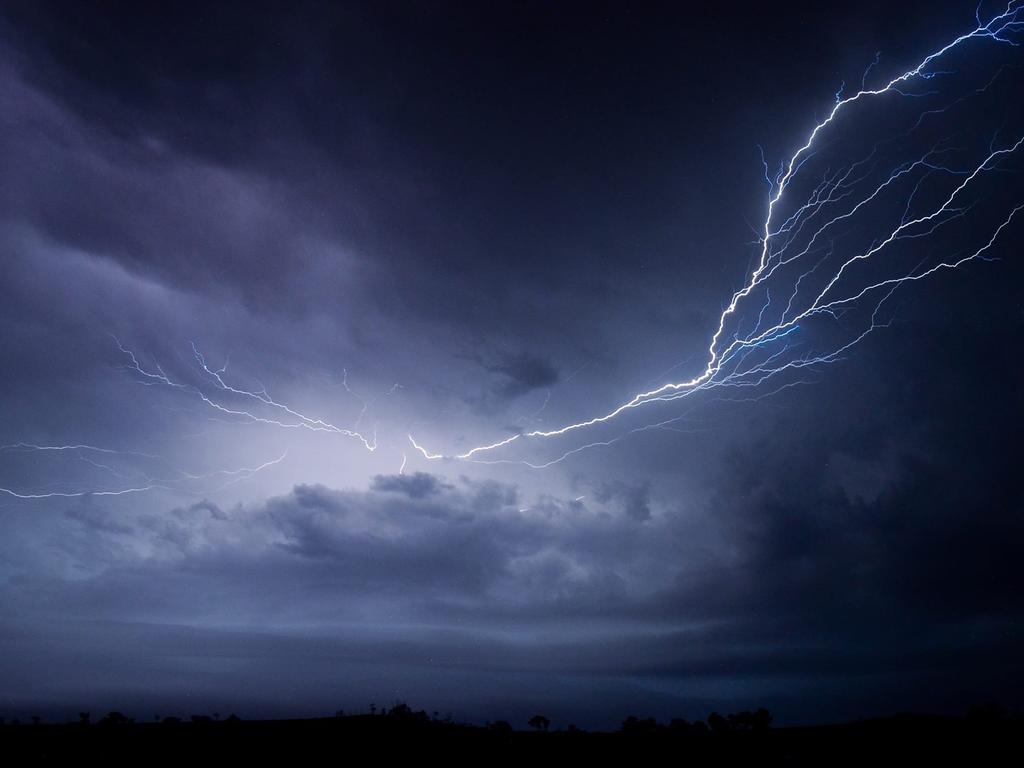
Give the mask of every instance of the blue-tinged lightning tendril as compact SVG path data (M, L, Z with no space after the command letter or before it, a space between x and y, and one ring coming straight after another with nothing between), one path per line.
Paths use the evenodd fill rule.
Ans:
M25 488L0 487L0 495L21 500L33 500L95 496L121 496L159 490L196 495L216 493L281 463L286 458L287 452L258 466L216 470L204 473L191 472L174 466L157 454L122 450L87 444L45 445L25 442L0 446L0 453L24 452L74 455L76 459L106 474L110 482L90 484L86 489L74 481L56 482L44 487ZM341 385L361 402L360 415L352 428L342 427L324 419L309 415L273 398L262 384L256 389L245 389L227 380L227 362L219 368L211 366L196 345L192 343L192 354L199 378L193 383L172 378L159 364L145 366L134 352L112 336L125 361L120 367L132 374L137 383L147 386L165 387L192 396L224 420L262 424L280 428L332 433L355 439L369 452L377 449L376 429L370 436L357 429L371 403L352 392L345 378ZM161 465L162 471L156 472L136 463L128 467L122 466L127 459L142 460ZM391 396L403 386L396 383L383 396ZM215 486L209 482L220 479Z
M554 429L525 431L454 454L430 451L409 434L408 441L427 460L453 459L490 464L513 463L535 468L547 467L588 448L608 445L637 432L663 428L676 419L639 427L617 437L576 447L551 460L538 463L512 459L485 459L481 456L523 440L554 438L610 422L627 412L652 403L671 401L718 388L756 389L781 374L809 370L838 360L873 331L887 326L880 313L897 288L976 260L985 260L1001 234L1022 211L1024 204L1009 209L981 245L931 264L848 287L849 275L896 242L926 238L964 217L975 206L966 192L982 177L1000 170L1000 164L1021 148L1024 138L991 144L982 161L960 167L949 158L954 149L941 142L916 159L899 165L880 183L858 198L858 185L869 179L877 164L878 143L868 156L841 170L828 172L802 205L781 222L778 214L790 185L811 158L816 156L822 135L856 104L888 93L915 99L935 96L939 91L914 89L916 83L938 81L957 73L949 69L934 69L929 66L970 39L1019 46L1015 36L1024 29L1024 12L1019 0L1013 0L985 23L977 11L977 27L922 58L916 65L877 88L867 88L868 75L878 64L878 55L865 72L858 92L845 97L841 86L826 117L815 124L805 140L773 176L761 151L769 197L764 223L758 235L760 255L744 286L734 293L720 315L707 350L707 362L699 373L684 381L669 383L639 393L606 413ZM834 256L834 231L905 181L914 181L897 224L838 265L823 285L807 291L820 268ZM803 325L821 316L839 319L867 296L875 303L866 329L823 354L797 353L789 337ZM957 181L950 192L919 214L911 215L912 206L920 203L922 185L938 176ZM786 294L770 291L767 281L804 257L817 260L800 274ZM765 297L750 328L742 332L741 303L762 289ZM920 128L924 122L965 101L968 94L944 106L923 111L904 138ZM1006 69L1004 65L974 95L984 93ZM845 201L847 210L827 217L826 213ZM772 321L766 321L771 306L783 308Z
M243 389L227 383L223 376L226 372L226 365L219 369L212 369L194 343L192 347L193 356L204 377L206 389L196 384L186 383L171 379L157 363L152 370L144 368L133 351L125 347L117 337L113 337L119 349L128 361L123 367L137 376L137 382L150 386L162 386L188 393L216 412L247 421L281 428L333 433L356 439L370 452L375 451L377 446L376 434L368 437L357 430L356 426L350 429L338 426L323 419L307 415L271 397L264 386L257 390ZM228 405L227 398L240 402L256 402L256 407L244 408L237 404ZM262 412L254 409L261 408Z
M215 470L203 473L195 473L173 467L161 456L134 451L127 451L83 444L57 445L43 445L21 442L0 447L0 452L36 452L70 454L93 467L103 470L122 483L115 485L107 485L56 491L43 489L18 490L0 486L0 494L20 500L66 499L86 497L122 496L157 490L203 496L219 492L284 461L287 453L253 467ZM128 469L117 468L91 458L90 454L133 459L145 459L161 463L170 468L173 477L154 476L139 466ZM226 478L215 485L196 486L197 482L212 480L216 478Z

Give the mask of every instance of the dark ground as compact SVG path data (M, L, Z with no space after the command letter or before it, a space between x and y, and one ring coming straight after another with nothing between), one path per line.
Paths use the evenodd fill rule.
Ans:
M500 761L511 760L670 760L675 764L760 766L765 765L825 766L842 765L1020 765L1024 724L1021 718L971 717L965 719L907 715L840 725L716 731L677 722L672 727L634 720L633 727L615 733L574 731L512 731L507 724L478 727L412 717L358 715L306 720L256 721L235 720L146 723L104 721L92 724L10 724L0 727L0 761L7 765L46 764L144 765L161 764L236 764L243 759L295 765L391 759Z

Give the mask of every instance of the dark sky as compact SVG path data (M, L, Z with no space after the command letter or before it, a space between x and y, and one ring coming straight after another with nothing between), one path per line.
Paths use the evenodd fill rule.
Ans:
M845 103L783 177L776 177L838 101L884 85L978 24L971 3L873 2L694 6L678 3L5 3L0 21L0 714L61 717L79 710L300 716L406 701L473 721L547 714L556 725L614 726L626 715L701 718L711 711L768 706L782 723L820 722L908 710L955 712L983 703L1023 706L1024 512L1019 469L1022 390L1024 172L1024 51L1021 27L964 41L894 88ZM714 374L699 385L559 436L524 436L602 417L640 393L701 376L722 314L766 252L771 272L728 311ZM812 311L817 293L850 300ZM983 2L983 23L1006 8ZM466 453L519 434L508 446Z

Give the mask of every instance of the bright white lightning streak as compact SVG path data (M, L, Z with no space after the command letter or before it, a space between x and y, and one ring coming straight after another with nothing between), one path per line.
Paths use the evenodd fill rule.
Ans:
M18 450L46 452L68 452L87 451L112 455L133 456L163 461L163 457L157 455L133 451L125 451L84 444L59 445L53 446L20 442L12 444L0 446L0 451L13 451Z
M254 467L229 470L218 470L204 474L194 474L182 473L185 478L192 480L207 479L218 476L229 476L233 478L220 486L199 491L190 490L171 480L148 480L141 484L112 489L93 489L78 491L25 493L0 486L0 493L21 500L39 500L57 498L70 498L120 496L141 493L156 490L161 490L192 495L205 495L218 492L243 480L248 479L261 472L284 461L287 455L286 451L280 456ZM73 446L31 446L40 450L68 450ZM91 450L117 454L129 454L132 452L124 452L87 446Z
M522 438L551 438L611 421L623 413L649 403L675 400L705 389L726 386L755 387L779 373L833 361L874 330L886 324L877 322L878 309L899 285L923 279L941 269L951 269L982 257L1023 206L1013 209L981 248L956 260L940 262L929 269L871 283L850 296L829 297L848 268L871 257L895 241L929 235L945 223L962 215L964 209L953 207L954 200L978 175L993 169L996 161L1016 151L1024 141L1024 136L1009 147L993 151L970 172L961 172L965 177L943 203L926 215L904 220L883 239L861 253L846 260L807 308L789 318L800 284L818 265L798 278L781 320L770 328L759 330L768 303L762 306L753 331L745 337L736 336L720 350L727 323L736 312L741 302L779 269L809 253L818 237L838 222L853 216L902 176L921 167L955 173L930 161L935 149L916 163L899 167L874 192L847 212L821 225L800 252L783 259L783 253L808 220L825 205L848 195L832 196L849 186L849 177L859 162L829 183L828 179L812 193L811 200L773 230L774 215L792 179L812 156L816 139L848 106L863 99L889 93L911 96L927 95L907 93L898 86L919 76L925 80L944 73L923 71L933 62L969 39L983 38L1018 46L1005 35L1024 26L1018 0L1011 0L1002 12L983 24L979 17L977 27L924 57L916 66L875 89L866 88L867 71L860 90L844 99L839 92L827 117L816 124L803 143L782 167L774 180L765 172L771 191L762 233L760 257L745 286L734 293L721 314L708 348L708 360L703 370L689 380L666 384L639 394L607 413L555 429L524 432L452 455L431 452L408 435L409 442L428 461L448 458L487 463L514 463L542 469L586 448L608 444L622 438L588 444L542 464L508 460L482 461L473 457L508 446ZM870 327L852 341L827 354L802 358L775 366L765 362L741 372L738 367L753 350L796 329L801 321L820 314L833 315L870 292L890 288L872 315ZM786 233L791 235L778 251L771 250L776 238ZM925 232L911 233L906 230L923 224L932 226ZM919 116L917 128L925 116L945 110L930 110ZM631 430L628 434L662 426L658 424ZM734 361L738 366L728 373L724 368Z
M663 430L674 431L686 434L692 434L702 431L698 429L688 430L681 430L668 426L687 419L690 412L682 414L654 424L650 424L632 429L625 433L607 440L591 442L567 451L553 459L540 463L514 459L478 459L468 458L463 460L472 463L484 465L522 465L536 470L545 469L559 463L572 456L600 447L608 447L617 443L632 435L654 430ZM428 453L409 436L410 443L428 460L442 459L447 457Z
M194 344L192 348L195 359L213 388L229 395L251 400L292 418L288 421L266 417L242 408L228 406L213 399L197 386L174 381L157 364L154 371L143 368L133 351L123 346L116 337L112 337L120 350L130 361L125 367L140 377L140 383L148 385L160 385L191 393L212 409L227 415L244 418L252 422L283 428L335 433L359 440L368 451L373 452L377 446L376 435L369 438L354 429L347 429L318 418L306 415L285 404L274 400L264 388L258 391L244 390L228 384L222 377L227 365L217 370L212 370Z
M413 447L424 456L427 460L434 460L446 458L443 454L433 454L428 451L422 446L418 444L411 434L407 435L408 439Z

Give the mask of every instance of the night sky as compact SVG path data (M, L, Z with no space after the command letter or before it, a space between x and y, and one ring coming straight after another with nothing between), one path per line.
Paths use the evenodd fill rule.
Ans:
M0 716L119 710L139 716L233 711L244 717L325 715L400 702L474 722L546 714L556 726L613 727L629 714L671 718L766 706L780 723L814 723L910 711L962 713L975 704L1024 705L1024 516L1019 447L1024 414L1024 210L1024 98L1024 9L999 34L970 37L890 89L885 85L978 24L973 3L867 1L847 4L517 3L4 3L0 24ZM725 310L717 367L706 381L557 436L532 435L603 417L641 393L700 377ZM856 297L786 324L838 275L827 297ZM727 310L768 252L770 275ZM813 129L860 89L886 89L843 104L802 154ZM1007 8L982 2L981 25Z

